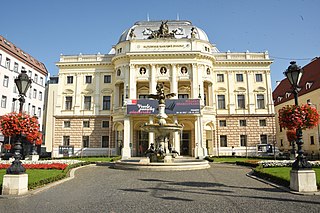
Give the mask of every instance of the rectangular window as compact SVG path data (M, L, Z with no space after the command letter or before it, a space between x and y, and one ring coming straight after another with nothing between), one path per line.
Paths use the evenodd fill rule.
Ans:
M44 81L43 77L40 77L40 85L44 86L43 85L43 79Z
M217 74L217 82L224 82L224 74Z
M73 84L73 76L67 76L67 84Z
M66 96L65 99L65 110L71 110L72 108L72 96Z
M6 58L5 68L9 69L10 71L10 61L12 61L8 58Z
M6 108L7 96L2 96L1 101L1 108Z
M39 97L38 97L41 102L42 100L42 93L43 92L39 91Z
M1 67L2 59L2 54L0 54L0 65Z
M90 127L90 121L83 121L83 127L88 128Z
M18 72L18 70L19 66L17 62L15 62L14 65L14 72Z
M238 109L245 109L245 96L246 95L241 94L237 95L237 97Z
M92 82L92 76L91 75L89 76L85 76L85 83L87 84L91 84Z
M239 120L239 125L243 127L243 126L247 126L246 120Z
M41 116L41 108L38 108L37 116L40 118Z
M110 110L111 103L110 99L111 101L111 96L103 96L103 110Z
M64 121L64 128L70 128L71 126L71 122L69 121Z
M187 94L178 94L178 99L188 99L189 97L189 95Z
M37 90L35 88L33 91L33 98L36 98L37 96Z
M217 96L218 98L218 109L225 109L226 108L225 99L225 95L219 95Z
M4 87L8 87L9 80L9 76L6 76L5 74L3 81L3 85Z
M264 109L265 107L264 94L257 94L257 108L260 109Z
M63 136L63 146L69 146L70 144L70 136Z
M260 136L260 143L263 144L267 144L267 135L263 134L261 135Z
M101 147L104 148L109 148L109 136L102 136Z
M267 126L266 123L266 119L263 119L259 120L259 126Z
M262 74L257 74L255 75L256 77L256 82L262 82L263 81L262 76Z
M226 127L227 125L226 120L219 120L219 126L222 127Z
M83 143L83 147L85 148L89 147L89 136L83 136L82 139Z
M84 110L91 110L91 96L84 96Z
M225 135L220 135L220 147L227 147L227 136Z
M32 106L31 115L35 115L36 111L35 113L35 106Z
M28 75L31 79L32 77L32 71L29 70L28 73Z
M38 75L36 73L34 76L34 82L37 83L38 83Z
M313 145L315 144L314 140L314 136L310 136L310 144Z
M109 121L102 121L102 128L109 128Z
M104 83L111 83L111 75L104 75Z
M247 135L240 135L240 146L247 146Z
M243 82L243 74L236 74L236 81L239 82Z

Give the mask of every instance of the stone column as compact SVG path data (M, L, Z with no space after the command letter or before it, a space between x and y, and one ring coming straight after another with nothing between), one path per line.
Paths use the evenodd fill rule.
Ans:
M149 93L152 94L156 94L157 90L156 92L156 83L157 85L156 78L156 68L154 64L152 64L151 67L150 79L149 84Z
M227 73L227 77L226 81L228 82L228 88L229 94L227 94L227 98L228 102L227 103L229 106L229 114L235 114L235 111L236 105L234 97L235 97L234 91L235 89L234 83L235 81L233 76L234 76L233 72L228 71Z
M181 134L181 132L174 132L173 135L173 146L174 150L178 152L180 155L180 142L181 144L179 134ZM173 116L173 121L174 123L178 123L178 121L177 116Z
M130 145L131 141L131 128L130 121L129 117L125 117L124 120L124 131L123 142L122 155L122 159L126 159L131 158L131 149Z
M129 84L129 99L137 99L136 84L136 70L134 65L130 65Z
M155 142L154 139L155 141L155 136L154 132L149 132L148 149L150 146L152 142L155 146ZM149 116L149 124L153 124L153 116Z
M94 110L93 114L96 115L98 115L100 111L98 110L101 109L101 101L103 100L100 100L100 75L102 74L98 73L95 76L95 89L94 106Z
M177 72L177 68L176 64L172 64L171 67L172 65L171 81L171 85L170 83L171 88L169 89L171 89L171 93L175 93L176 94L174 98L177 98L178 96L178 87Z
M195 134L196 138L195 139L195 157L199 157L197 158L202 159L207 155L207 150L203 141L203 127L201 119L201 115L199 115L196 120L195 123Z

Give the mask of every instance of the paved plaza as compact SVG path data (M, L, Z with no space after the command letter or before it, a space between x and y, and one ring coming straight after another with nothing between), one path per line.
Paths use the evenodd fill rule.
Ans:
M78 169L75 173L75 178L44 190L37 193L17 198L0 197L0 212L10 213L15 212L98 212L122 213L129 212L244 212L319 212L320 206L320 196L299 195L286 192L269 185L246 176L250 169L245 167L225 164L211 164L211 168L206 170L173 172L152 172L121 170L112 169L106 166L89 166Z

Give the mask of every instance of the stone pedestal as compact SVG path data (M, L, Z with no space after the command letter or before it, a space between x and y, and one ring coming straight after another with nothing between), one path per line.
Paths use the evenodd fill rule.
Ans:
M150 162L150 158L146 157L148 158L141 158L139 162L139 163L144 164L149 164Z
M122 149L122 160L128 159L131 158L131 148L129 147L125 147L123 148Z
M164 163L173 163L173 160L171 155L166 155L164 158Z
M16 175L7 174L3 176L3 178L2 195L20 195L24 194L28 192L28 174L24 174Z
M39 155L31 155L31 160L34 161L38 161L39 159Z
M316 180L316 176L314 171L310 169L311 170L291 170L290 175L290 189L295 191L302 192L316 192L317 190Z

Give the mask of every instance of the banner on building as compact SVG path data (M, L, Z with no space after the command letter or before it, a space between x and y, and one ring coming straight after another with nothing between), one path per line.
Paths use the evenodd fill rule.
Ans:
M168 114L200 114L200 99L167 99L166 102L165 113ZM159 113L158 108L158 100L146 99L140 99L136 100L127 100L127 114L133 115L144 114L157 114Z

